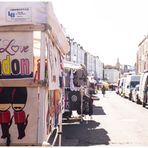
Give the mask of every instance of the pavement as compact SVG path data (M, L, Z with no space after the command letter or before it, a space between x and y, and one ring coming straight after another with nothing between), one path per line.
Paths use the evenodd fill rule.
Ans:
M66 123L68 124L63 124L63 125L62 144L60 145L65 146L87 146L104 145L108 145L110 140L108 136L107 137L107 132L106 130L102 128L100 129L99 127L100 123L88 115L87 115L83 117L83 121L77 120L72 122ZM94 104L93 111L93 115L103 115L104 113L101 107L95 106ZM93 96L94 101L99 101L99 97L100 93L97 94ZM76 114L75 115L76 117Z

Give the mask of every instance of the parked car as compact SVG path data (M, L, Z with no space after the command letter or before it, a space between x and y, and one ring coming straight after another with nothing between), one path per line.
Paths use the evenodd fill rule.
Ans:
M129 98L130 101L132 97L132 91L135 87L136 85L140 83L140 75L129 75L126 77L125 88L125 97Z
M139 98L139 84L137 85L136 86L133 90L132 92L132 96L131 100L137 103L137 104L141 104L141 102Z
M139 98L141 102L143 107L146 107L144 106L148 105L148 71L147 71L143 73L142 72L141 76L139 90Z

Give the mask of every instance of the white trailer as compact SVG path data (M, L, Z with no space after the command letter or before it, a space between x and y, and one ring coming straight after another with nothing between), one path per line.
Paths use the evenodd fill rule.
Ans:
M62 69L60 66L65 54L69 51L69 45L58 21L53 11L51 3L43 2L1 2L0 5L0 73L0 145L23 145L21 146L43 145L47 144L54 145L57 137L59 136L59 145L61 144L62 122L62 87L60 84L60 80L62 81L61 73Z

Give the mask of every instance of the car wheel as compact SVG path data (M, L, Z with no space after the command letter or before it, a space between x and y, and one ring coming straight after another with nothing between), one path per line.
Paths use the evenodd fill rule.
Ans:
M129 100L131 100L132 96L131 92L130 94L129 92Z
M147 102L147 96L145 94L142 104L142 106L145 107Z
M131 100L133 103L134 101L135 103L134 98L132 94Z
M125 93L123 93L122 97L126 98Z
M137 104L141 104L141 102L139 98L138 97L137 95L136 97L136 102Z
M137 104L141 104L141 102L138 98L136 102Z
M142 104L142 105L144 108L146 104L145 103L144 101Z

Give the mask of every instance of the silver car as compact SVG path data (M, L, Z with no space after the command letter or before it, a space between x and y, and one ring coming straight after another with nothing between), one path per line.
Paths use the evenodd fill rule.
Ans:
M136 85L134 89L132 91L132 95L131 100L137 103L138 104L142 103L141 102L139 98L139 85L140 84Z

